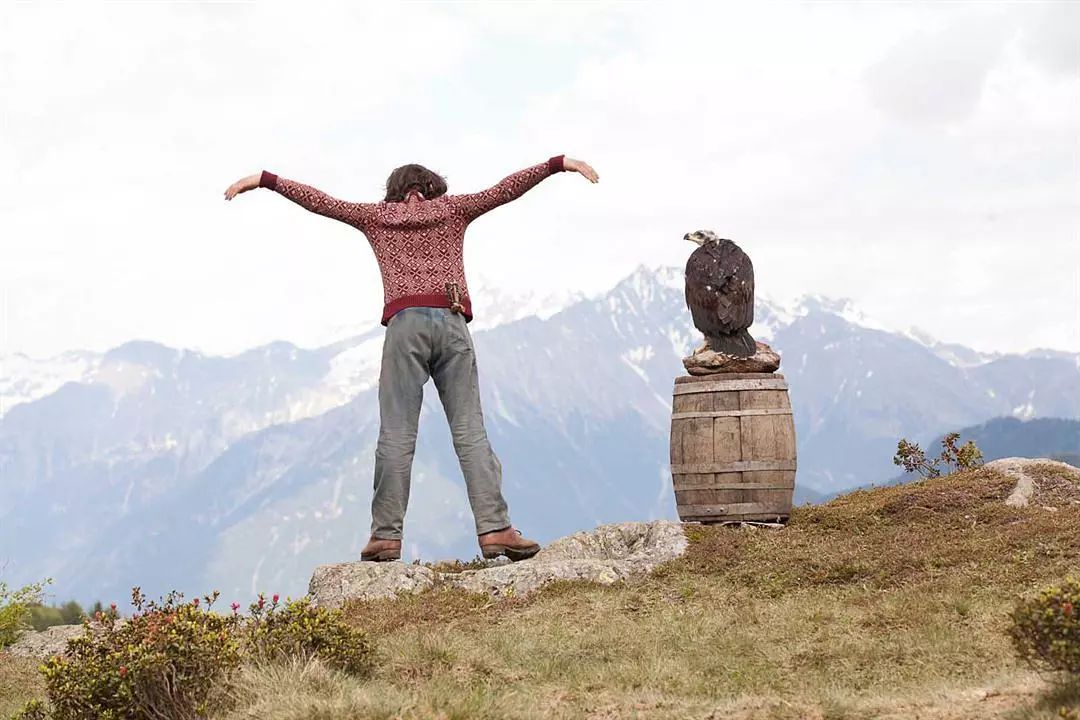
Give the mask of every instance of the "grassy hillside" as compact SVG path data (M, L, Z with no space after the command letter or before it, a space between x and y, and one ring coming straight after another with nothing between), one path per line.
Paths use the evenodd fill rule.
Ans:
M246 679L248 694L231 718L614 718L880 718L1054 718L1059 707L1080 704L1080 689L1056 688L1016 663L1002 628L1016 596L1080 571L1080 490L1063 482L1037 500L1058 510L1007 508L1002 502L1014 485L1009 478L982 469L912 484L856 492L821 506L798 508L787 528L777 531L693 526L688 554L638 583L604 588L580 584L556 585L528 598L495 603L484 597L437 589L418 596L351 604L347 616L375 634L383 660L373 681L355 681L315 665L254 671ZM12 660L0 661L0 697L33 695L36 681ZM14 703L0 701L0 712Z

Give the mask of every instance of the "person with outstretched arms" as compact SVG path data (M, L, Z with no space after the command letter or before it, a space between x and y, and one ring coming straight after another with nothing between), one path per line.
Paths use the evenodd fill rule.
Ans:
M541 548L513 527L502 491L502 467L488 440L481 408L476 357L468 324L474 317L463 262L463 240L468 225L484 214L519 197L551 175L565 171L576 172L595 184L599 176L587 163L559 155L514 173L484 191L450 196L444 178L420 164L397 167L388 177L384 201L368 203L342 201L313 187L264 170L235 182L225 192L226 201L255 188L268 188L310 211L351 225L367 236L380 270L384 292L382 324L386 327L378 387L380 426L375 456L371 535L361 554L361 560L384 561L400 559L404 517L409 496L411 472L424 384L433 378L447 417L467 489L482 555L486 558L505 556L514 562L533 556Z

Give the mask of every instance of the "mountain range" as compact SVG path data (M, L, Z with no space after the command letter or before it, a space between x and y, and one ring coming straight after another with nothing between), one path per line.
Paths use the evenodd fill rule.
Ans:
M226 358L140 340L100 354L76 352L43 361L12 355L0 359L0 569L12 584L52 577L57 598L123 600L134 584L155 595L177 588L191 594L219 588L225 597L246 600L259 590L300 595L315 564L354 558L367 537L374 447L378 429L376 386L383 328L375 326L319 348L301 348L281 341ZM604 294L499 304L500 318L474 327L486 424L504 471L504 487L515 525L541 542L604 522L675 517L667 448L673 378L683 372L681 360L701 341L684 306L682 270L640 268ZM1020 355L982 353L913 331L895 332L863 318L849 301L807 295L788 307L758 296L752 333L778 350L790 387L798 447L797 501L807 501L895 476L892 458L899 437L927 444L945 432L999 418L1080 418L1080 355L1043 349ZM472 558L477 551L466 495L437 395L429 386L423 407L406 528L405 558Z

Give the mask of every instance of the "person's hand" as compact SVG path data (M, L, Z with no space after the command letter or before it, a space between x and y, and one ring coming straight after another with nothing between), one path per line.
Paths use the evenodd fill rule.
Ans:
M563 166L564 170L578 172L591 182L598 183L598 175L592 167L583 161L569 158L564 158Z
M225 194L225 199L230 200L236 195L259 187L261 177L261 173L245 177L235 182L226 189Z

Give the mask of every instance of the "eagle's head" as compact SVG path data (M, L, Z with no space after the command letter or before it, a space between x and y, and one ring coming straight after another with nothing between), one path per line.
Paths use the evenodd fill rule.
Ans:
M700 230L684 235L684 240L688 240L702 246L708 243L716 243L720 241L720 239L712 230Z

